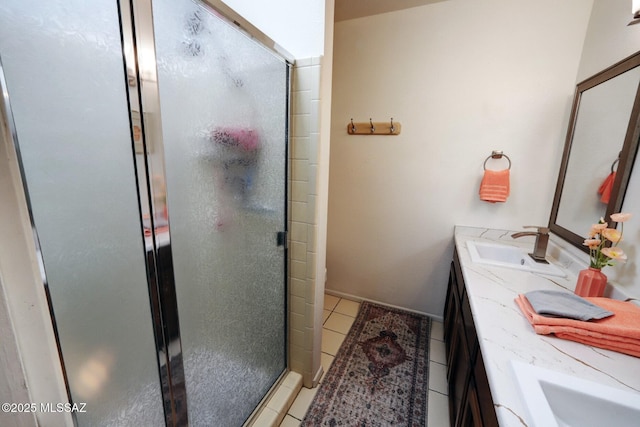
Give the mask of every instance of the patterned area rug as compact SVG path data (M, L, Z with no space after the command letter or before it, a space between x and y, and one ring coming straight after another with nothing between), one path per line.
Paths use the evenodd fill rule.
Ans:
M428 317L404 311L363 302L360 311L324 379L301 425L312 426L425 426L427 421L429 348L429 337L431 321Z

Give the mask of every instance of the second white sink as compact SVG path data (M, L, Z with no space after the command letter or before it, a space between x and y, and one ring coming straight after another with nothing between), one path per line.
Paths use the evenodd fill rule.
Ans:
M615 388L591 381L512 360L511 363L522 399L527 409L528 425L532 427L600 427L605 426L628 427L637 427L640 419L640 393Z
M567 275L561 269L552 264L538 263L531 258L526 251L519 247L499 244L490 242L484 242L469 240L467 245L472 261L477 263L509 268L525 271L563 277Z

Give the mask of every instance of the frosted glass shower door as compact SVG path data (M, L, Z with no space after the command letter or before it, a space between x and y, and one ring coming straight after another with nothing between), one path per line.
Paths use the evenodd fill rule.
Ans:
M171 241L190 424L201 426L238 426L244 422L285 369L285 248L278 245L277 233L285 231L288 68L286 63L199 3L188 0L160 0L152 2L166 175L166 185Z
M0 5L0 53L22 164L34 224L37 231L70 397L74 403L86 403L85 412L76 413L78 426L162 426L165 420L145 266L145 249L142 236L122 51L118 4L111 0L1 0Z

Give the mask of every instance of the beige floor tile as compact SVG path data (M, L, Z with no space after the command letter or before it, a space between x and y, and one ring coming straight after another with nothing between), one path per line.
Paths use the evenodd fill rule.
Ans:
M288 412L288 414L297 419L302 420L304 417L318 389L318 387L311 389L304 387L300 391L297 397L294 401Z
M341 333L346 335L349 331L354 322L355 318L350 316L345 315L334 311L325 322L323 327L330 330Z
M324 297L324 309L327 310L332 311L336 306L340 300L341 299L337 297L332 295L325 294Z
M448 397L435 391L429 391L428 398L428 418L427 427L450 427L448 403Z
M279 427L299 427L301 421L295 418L288 414L287 414L283 420Z
M446 355L444 342L433 339L430 339L430 360L437 362L441 364L446 365Z
M446 395L448 394L448 388L446 374L447 369L445 365L431 361L429 368L429 389L433 390Z
M345 335L340 333L329 330L323 328L322 334L322 338L321 351L330 355L335 356L343 341L344 341Z
M444 332L443 327L443 323L442 322L433 320L432 322L431 333L431 338L436 340L443 341L443 334Z
M324 309L326 310L323 310L323 324L324 324L332 312L333 311L328 310Z
M277 422L278 416L278 412L272 409L267 407L268 408L264 408L256 420L255 420L253 425L257 427L266 427L273 426Z
M341 299L333 311L343 314L354 317L356 317L359 311L360 303L353 301L345 299Z

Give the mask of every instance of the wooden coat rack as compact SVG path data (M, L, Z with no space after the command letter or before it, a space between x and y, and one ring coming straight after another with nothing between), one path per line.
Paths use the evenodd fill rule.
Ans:
M389 122L372 122L372 118L367 122L358 122L354 123L352 118L347 126L347 130L350 135L399 135L401 131L401 124L393 121L392 117Z

